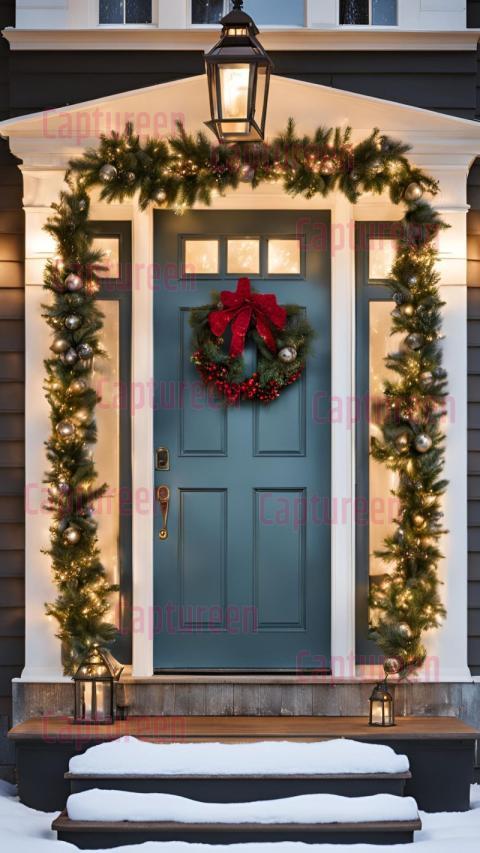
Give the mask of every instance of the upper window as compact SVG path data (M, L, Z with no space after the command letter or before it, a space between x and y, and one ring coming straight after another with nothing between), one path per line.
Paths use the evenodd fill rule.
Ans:
M258 25L305 26L305 0L244 0L244 11L250 15ZM221 17L229 12L233 6L230 0L192 0L192 24L201 24L218 23Z
M152 0L100 0L99 5L99 24L152 24Z
M363 25L384 26L397 26L397 0L341 0L340 7L340 25Z

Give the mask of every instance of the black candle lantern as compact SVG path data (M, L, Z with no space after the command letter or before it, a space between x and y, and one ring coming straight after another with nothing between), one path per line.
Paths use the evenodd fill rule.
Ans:
M91 648L74 677L75 689L75 709L74 724L81 724L92 723L99 724L112 724L115 719L114 684L120 677L124 667L107 651L95 645Z
M395 726L394 701L392 694L388 691L387 680L376 685L370 699L370 726L387 727Z
M230 142L255 141L264 140L270 76L274 64L256 37L260 33L252 18L242 10L244 0L234 0L234 9L220 21L223 27L221 40L205 56L210 99L211 120L206 124L216 135L220 142Z

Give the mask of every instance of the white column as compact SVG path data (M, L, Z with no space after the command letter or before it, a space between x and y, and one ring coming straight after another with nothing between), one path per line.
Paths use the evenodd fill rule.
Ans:
M339 423L332 423L332 490L331 495L332 507L338 506L338 513L342 515L341 523L333 524L331 534L331 640L332 672L334 677L353 677L355 673L355 538L353 505L355 490L354 432L346 417L342 417ZM342 195L336 192L332 210L332 322L331 326L332 344L332 397L339 398L345 411L349 400L354 399L355 387L354 357L355 325L355 254L352 206ZM351 510L344 520L342 506L349 506Z
M153 672L153 638L152 634L153 606L153 553L154 519L153 515L154 475L153 396L154 359L153 300L153 209L143 212L134 207L133 218L133 256L132 377L133 397L143 402L134 408L132 435L133 543L133 675L140 677L151 676ZM151 495L150 512L135 512L137 495Z
M45 260L53 254L55 244L42 229L51 212L51 199L57 197L63 181L63 172L43 171L36 172L24 171L26 233L25 300L26 367L25 386L25 463L26 490L25 499L26 549L25 586L25 665L21 680L38 681L62 681L62 671L59 640L55 637L57 622L45 616L45 603L55 600L56 592L51 573L51 559L41 551L49 546L49 533L50 517L43 507L46 502L46 486L43 481L47 465L44 443L50 432L49 410L43 389L44 366L43 361L49 354L49 339L42 314L41 304L49 300L42 286Z

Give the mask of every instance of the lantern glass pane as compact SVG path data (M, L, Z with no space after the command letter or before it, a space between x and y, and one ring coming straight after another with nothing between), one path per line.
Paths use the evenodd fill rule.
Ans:
M265 104L265 98L267 75L267 69L264 67L258 67L257 72L256 89L256 93L254 115L256 122L260 125L262 124L263 120Z
M112 686L111 682L105 682L101 681L96 683L96 696L97 704L96 719L100 721L110 718L112 713L112 706L111 702L112 692Z
M92 699L93 695L92 690L92 681L80 681L76 683L77 695L77 715L80 720L92 720L93 710L93 704Z
M372 709L371 718L372 724L377 725L383 725L383 703L378 700L372 700Z
M250 65L233 64L229 65L220 66L220 81L222 108L222 118L227 119L244 119L248 117L250 70Z

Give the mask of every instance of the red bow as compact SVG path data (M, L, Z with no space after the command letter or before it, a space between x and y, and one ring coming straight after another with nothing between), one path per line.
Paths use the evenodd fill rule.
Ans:
M272 294L263 294L251 293L251 287L249 278L241 278L238 282L236 292L226 291L221 292L222 310L212 311L209 316L209 322L211 330L216 337L221 337L231 322L232 334L230 349L230 356L235 358L241 355L244 349L246 335L253 320L257 331L268 348L275 354L277 348L271 327L275 327L280 330L284 329L287 321L287 313L285 309L277 304L276 296Z

